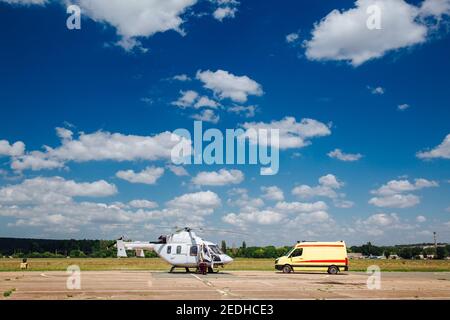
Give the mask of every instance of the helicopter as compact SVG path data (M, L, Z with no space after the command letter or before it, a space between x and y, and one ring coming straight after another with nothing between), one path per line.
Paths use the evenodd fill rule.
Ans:
M161 258L172 266L169 272L171 273L177 268L184 268L186 272L190 272L190 268L194 268L198 271L201 263L206 264L209 273L218 272L218 267L222 267L233 262L232 258L221 251L217 244L204 240L196 235L189 226L175 231L175 233L168 235L161 235L156 242L137 242L125 241L123 236L116 241L117 255L118 258L127 257L127 250L134 250L137 257L145 257L145 251L153 251Z

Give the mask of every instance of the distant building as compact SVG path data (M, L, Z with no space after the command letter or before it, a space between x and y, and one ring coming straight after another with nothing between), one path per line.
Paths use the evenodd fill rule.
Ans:
M399 256L395 254L390 254L392 255L389 255L388 259L397 260L401 258Z
M349 259L365 259L365 255L364 257L362 253L348 253L347 255Z

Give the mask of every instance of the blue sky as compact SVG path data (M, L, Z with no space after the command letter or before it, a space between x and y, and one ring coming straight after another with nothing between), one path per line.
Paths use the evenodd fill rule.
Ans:
M353 245L368 241L384 244L430 241L435 230L440 241L450 241L450 105L450 46L448 30L450 0L402 1L377 0L309 2L304 1L204 0L139 1L134 4L96 0L70 1L82 9L81 31L66 29L66 2L38 0L0 0L0 99L2 114L0 130L0 230L1 236L60 238L114 238L124 234L135 239L151 239L166 231L161 226L185 225L232 230L250 235L203 233L208 239L257 244L289 244L297 240L345 240ZM293 137L294 144L281 149L279 174L261 177L257 165L189 165L175 169L169 163L170 144L163 134L181 127L192 130L194 118L204 118L204 127L221 129L251 127L262 123L281 130L281 138ZM378 5L381 29L368 30L366 7ZM188 92L196 94L182 104L175 102ZM322 133L309 135L305 131L305 124Z

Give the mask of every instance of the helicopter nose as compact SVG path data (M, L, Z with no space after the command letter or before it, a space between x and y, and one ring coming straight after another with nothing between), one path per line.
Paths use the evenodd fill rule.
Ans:
M227 255L223 255L222 258L223 263L226 264L233 262L233 259Z

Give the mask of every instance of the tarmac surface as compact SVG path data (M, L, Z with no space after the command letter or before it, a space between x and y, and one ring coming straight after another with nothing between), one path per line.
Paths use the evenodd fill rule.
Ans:
M80 299L86 300L97 299L130 299L134 300L151 299L187 300L192 299L208 300L235 299L259 300L264 299L425 299L450 299L450 272L397 272L381 273L381 289L369 289L367 285L369 274L350 272L332 276L327 274L307 273L284 274L275 272L241 271L202 275L195 274L140 271L86 271L81 273L80 282L74 281L66 272L0 272L0 299L22 300L39 299L53 300ZM67 289L72 288L80 284L80 289Z

